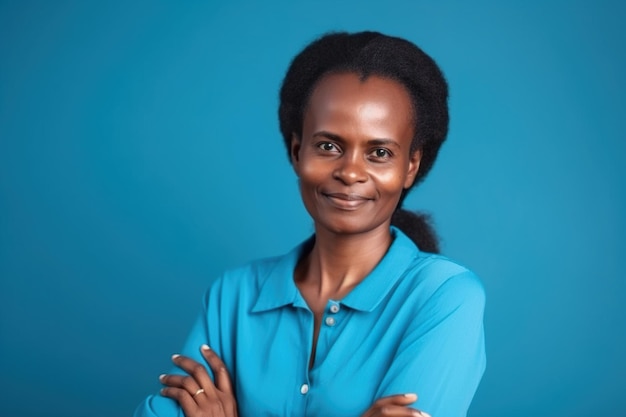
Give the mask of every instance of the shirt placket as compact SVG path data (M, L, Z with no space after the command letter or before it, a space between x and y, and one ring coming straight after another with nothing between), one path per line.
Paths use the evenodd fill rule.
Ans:
M323 369L324 363L323 359L320 363L317 358L327 358L332 342L335 338L333 332L335 331L340 319L340 313L341 307L339 302L330 299L324 311L316 348L316 356L313 367L310 371L308 365L308 359L306 365L306 382L300 387L302 396L306 398L305 404L309 404L313 401L324 401L321 397L322 388L320 385L320 375ZM313 316L311 312L311 331L313 328ZM310 357L310 349L309 351L309 359ZM309 346L312 346L312 341Z

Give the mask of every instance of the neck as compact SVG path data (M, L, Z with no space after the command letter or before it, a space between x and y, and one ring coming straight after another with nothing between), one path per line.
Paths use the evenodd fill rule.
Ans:
M311 251L300 263L295 279L302 285L309 287L318 297L338 299L342 298L369 274L385 255L391 243L392 239L388 223L368 233L350 235L341 235L316 227L315 244Z

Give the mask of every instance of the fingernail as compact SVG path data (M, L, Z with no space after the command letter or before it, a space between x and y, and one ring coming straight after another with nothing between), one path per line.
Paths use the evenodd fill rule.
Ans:
M202 350L211 350L211 349L207 344L203 344L201 347Z
M172 360L174 360L178 358L179 356L180 358L180 354L176 354L172 355Z
M159 376L159 380L163 381L162 380L166 377L166 374L162 374Z
M417 398L417 394L413 393L406 393L402 395L407 398L415 398L415 399Z

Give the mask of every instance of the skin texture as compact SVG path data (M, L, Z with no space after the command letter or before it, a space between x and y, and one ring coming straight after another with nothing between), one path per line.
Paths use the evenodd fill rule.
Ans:
M412 185L419 167L421 151L411 152L410 147L414 132L413 112L410 96L401 83L374 75L364 79L353 73L325 75L314 89L304 114L302 137L293 134L291 146L292 165L298 177L303 201L315 224L315 242L312 250L301 259L294 272L295 282L314 315L314 341L309 365L314 366L316 347L324 310L329 299L341 299L368 275L384 256L391 243L390 221L403 190ZM202 349L203 356L217 377L213 384L204 366L188 358L174 355L173 362L190 376L165 375L159 379L166 387L161 393L178 401L187 417L236 416L237 407L227 370L221 360L210 349ZM409 406L417 400L417 394L399 394L376 400L363 416L429 416ZM205 390L194 396L199 389Z
M200 349L203 356L215 374L215 382L212 381L203 365L189 358L179 355L173 355L172 360L174 364L187 372L190 376L172 375L161 375L158 380L167 387L161 390L162 395L176 400L183 409L186 417L237 417L237 406L232 385L228 371L219 357L208 346L204 345Z
M368 78L363 81L355 74L336 74L324 77L314 90L304 115L302 139L294 135L291 146L292 163L300 181L301 196L309 213L315 221L316 233L325 232L340 235L368 233L378 228L388 233L390 218L397 205L402 190L411 186L419 165L419 154L411 155L409 151L414 131L410 98L403 86L394 81L374 76Z

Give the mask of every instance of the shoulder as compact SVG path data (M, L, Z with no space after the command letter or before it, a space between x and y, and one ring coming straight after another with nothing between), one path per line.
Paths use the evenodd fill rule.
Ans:
M209 288L206 296L216 302L220 300L229 300L240 305L257 305L259 301L264 301L260 304L278 304L293 300L294 285L293 280L293 271L301 253L308 240L283 255L255 260L234 268L226 270Z
M454 305L469 304L484 305L485 299L485 290L481 280L475 273L465 266L442 255L420 252L405 272L404 279L409 291L420 298L422 302L443 302Z
M400 273L399 287L406 293L418 293L421 299L428 298L440 292L452 293L457 292L466 293L470 295L484 296L484 288L478 276L462 264L443 255L421 251L410 238L397 228L391 228L396 237L388 256L394 265L387 268L388 272Z

